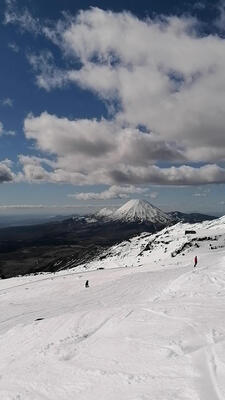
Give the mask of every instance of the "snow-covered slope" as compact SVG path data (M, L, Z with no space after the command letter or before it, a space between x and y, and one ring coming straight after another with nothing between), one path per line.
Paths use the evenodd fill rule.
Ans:
M0 400L97 400L101 399L114 400L225 400L225 247L225 217L218 220L195 225L177 224L153 235L143 234L112 248L98 260L90 264L65 272L0 280ZM196 254L199 260L197 268L193 269L193 259ZM90 287L86 289L83 285L88 278ZM103 270L90 270L96 268L106 268ZM194 232L185 234L187 230Z
M143 233L138 236L123 242L110 248L103 253L95 260L89 263L87 268L91 269L104 268L112 268L112 266L119 266L148 265L150 261L156 265L166 262L169 265L174 265L174 262L182 263L185 256L190 258L192 263L193 254L197 255L208 250L212 254L219 249L225 250L225 216L212 221L205 221L202 223L191 224L185 223L179 223L175 225L167 227L155 234ZM185 234L185 232L192 232L196 233ZM83 270L82 264L78 269Z
M168 215L148 202L148 201L136 199L129 201L117 210L114 213L110 215L110 219L115 221L128 222L145 222L164 225L169 224L172 220Z

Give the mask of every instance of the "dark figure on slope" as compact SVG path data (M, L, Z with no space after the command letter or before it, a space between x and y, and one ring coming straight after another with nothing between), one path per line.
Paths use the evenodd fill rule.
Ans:
M194 259L194 267L198 266L197 265L197 261L198 262L197 256L195 256Z
M88 288L89 287L89 283L88 279L85 283L85 287Z

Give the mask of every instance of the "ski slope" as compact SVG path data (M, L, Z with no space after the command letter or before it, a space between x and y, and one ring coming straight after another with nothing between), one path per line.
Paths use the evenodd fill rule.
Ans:
M196 225L196 241L208 232L208 239L199 241L201 247L189 246L172 258L170 254L195 238L182 234L188 225L179 224L154 235L142 235L112 248L104 259L94 261L88 265L59 273L0 280L0 399L5 400L117 400L225 400L225 251L224 247L225 221L221 220ZM193 270L193 258L197 253L199 261L198 267ZM211 238L219 247L211 250ZM89 280L90 288L84 288L85 279ZM95 270L101 267L106 269Z

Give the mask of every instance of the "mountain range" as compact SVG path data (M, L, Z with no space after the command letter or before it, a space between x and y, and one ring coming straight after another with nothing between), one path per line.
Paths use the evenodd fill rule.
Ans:
M217 217L199 213L183 213L178 211L174 211L166 213L150 203L146 200L136 199L132 199L127 202L118 209L114 209L104 208L99 211L92 216L96 218L106 222L111 221L119 221L123 223L137 223L165 225L181 222L188 222L193 223L216 219Z
M179 213L166 213L144 200L131 200L116 210L112 210L104 209L95 214L87 216L74 216L61 221L53 221L48 223L30 226L12 227L0 229L0 274L4 277L9 277L33 273L62 270L77 265L88 262L99 256L108 248L125 240L129 240L136 235L146 232L150 234L154 234L166 227L171 226L180 221L194 222L206 219L213 219L216 217L211 217L200 214L196 215Z

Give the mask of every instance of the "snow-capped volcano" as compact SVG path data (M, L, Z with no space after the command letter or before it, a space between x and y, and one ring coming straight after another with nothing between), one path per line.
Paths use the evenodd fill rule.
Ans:
M172 220L168 215L159 209L148 202L144 200L135 199L129 201L126 203L111 215L111 219L120 221L125 222L147 222L159 224L169 224Z

